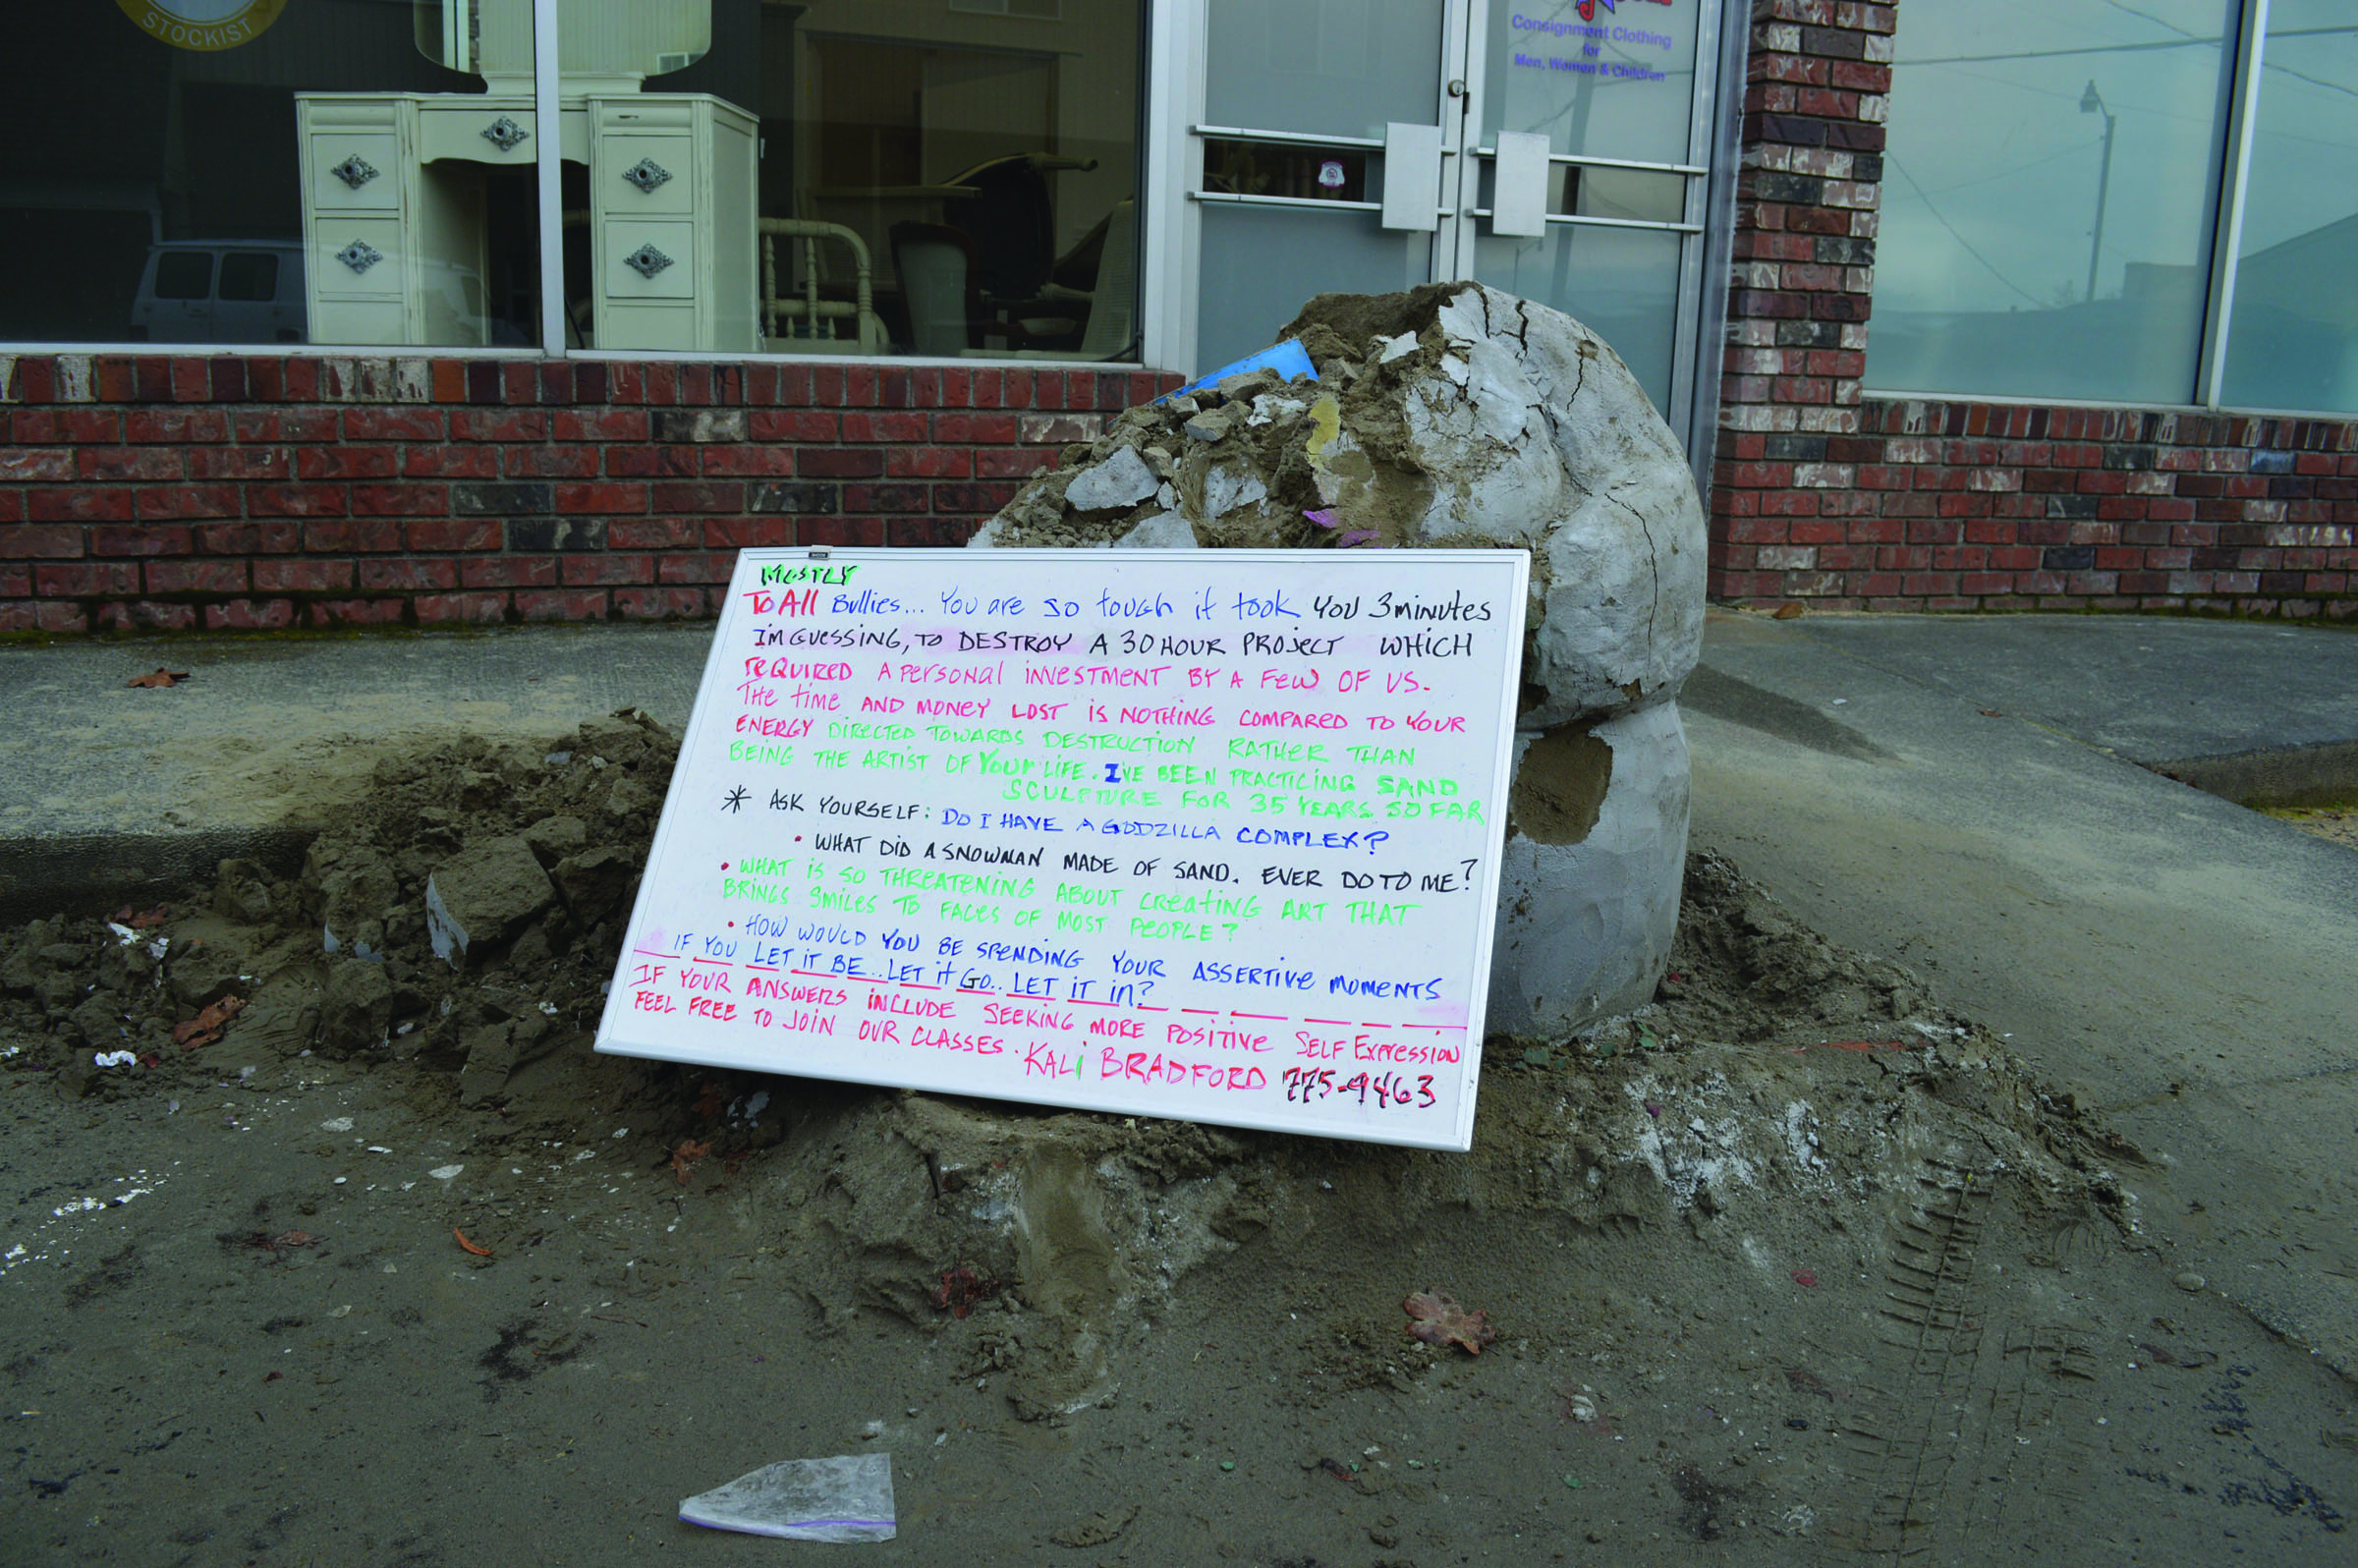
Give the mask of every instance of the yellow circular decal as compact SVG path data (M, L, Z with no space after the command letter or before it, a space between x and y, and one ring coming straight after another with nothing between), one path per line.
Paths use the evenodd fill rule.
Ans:
M277 20L289 0L116 0L121 10L145 31L175 47L195 51L220 51L251 42Z

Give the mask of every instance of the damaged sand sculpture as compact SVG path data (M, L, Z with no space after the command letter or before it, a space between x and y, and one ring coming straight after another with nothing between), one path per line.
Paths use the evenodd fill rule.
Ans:
M1462 281L1386 296L1319 295L1281 334L1308 351L1316 380L1257 369L1120 416L1093 444L1071 447L976 535L975 547L1524 548L1532 554L1531 596L1488 1020L1492 1032L1555 1038L1648 1002L1665 968L1675 925L1688 819L1689 762L1675 697L1699 655L1704 614L1705 519L1683 453L1632 374L1602 339L1560 311Z

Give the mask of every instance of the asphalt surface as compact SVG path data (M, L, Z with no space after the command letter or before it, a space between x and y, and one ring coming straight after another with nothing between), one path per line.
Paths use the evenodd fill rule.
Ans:
M2358 635L2160 617L1805 617L1790 621L1715 613L1684 705L1695 761L1694 844L1723 851L1829 938L1919 967L1952 1007L2006 1034L2055 1091L2097 1106L2125 1137L2118 1175L2133 1221L2172 1262L2358 1376L2358 855L2152 770L2186 758L2292 759L2316 779L2358 758ZM546 628L413 638L87 641L0 648L0 919L107 904L206 874L225 853L290 860L378 754L457 729L547 737L629 704L684 722L709 644L709 626ZM161 666L192 673L171 689L128 689L128 677Z

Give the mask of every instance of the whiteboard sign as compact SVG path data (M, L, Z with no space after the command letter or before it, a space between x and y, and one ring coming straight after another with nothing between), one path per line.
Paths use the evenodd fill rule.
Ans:
M1084 1108L1443 1148L1470 1147L1529 567L1521 551L744 550L740 554L595 1042L599 1051Z

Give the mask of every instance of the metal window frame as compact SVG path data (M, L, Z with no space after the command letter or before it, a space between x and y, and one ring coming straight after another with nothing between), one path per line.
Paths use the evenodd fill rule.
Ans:
M2226 142L2227 154L2221 181L2218 219L2216 224L2196 397L2205 408L2218 408L2221 404L2254 136L2271 0L2244 0L2237 38L2234 84Z
M2238 413L2272 418L2348 420L2358 417L2358 410L2320 411L2228 404L2224 387L2257 122L2266 61L2267 35L2272 0L2240 0L2233 41L2233 63L2221 158L2213 170L2219 182L2195 379L2190 402L2108 400L1953 391L1926 392L1865 384L1861 396L1883 401L1930 402L1971 402L2041 407L2152 410L2166 413Z

